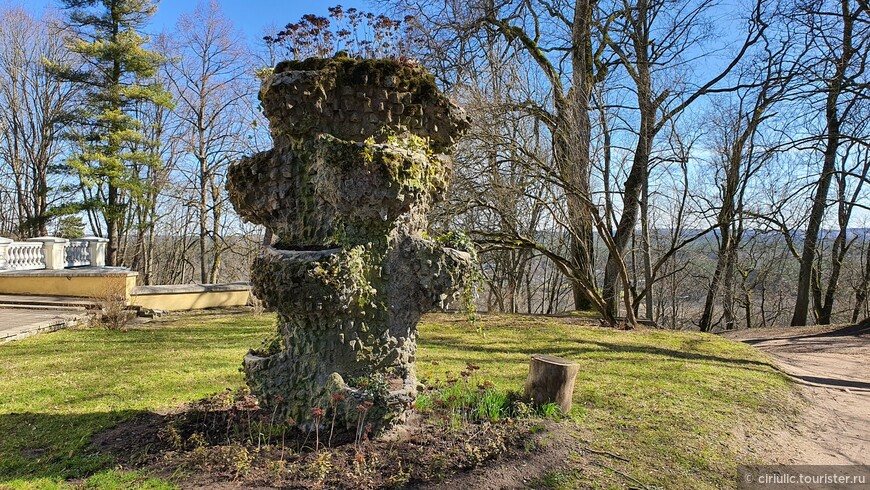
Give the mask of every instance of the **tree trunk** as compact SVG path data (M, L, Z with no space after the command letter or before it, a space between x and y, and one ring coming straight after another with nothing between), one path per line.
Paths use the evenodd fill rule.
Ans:
M724 247L720 247L717 261L717 265L711 280L706 297L702 314L699 323L699 329L703 332L708 332L712 330L713 322L713 316L715 304L715 300L719 292L721 280L725 272L725 258ZM722 237L723 243L726 237Z
M654 321L653 309L654 305L654 281L652 269L651 246L649 219L648 211L649 209L649 186L644 186L642 190L642 198L641 219L642 235L641 239L642 243L642 248L645 288L646 292L645 297L645 312L646 318L650 321Z
M829 133L825 151L822 173L819 179L813 201L810 217L805 236L800 262L800 268L794 313L791 322L791 326L801 326L806 325L810 303L810 296L813 277L817 275L814 270L818 240L821 225L827 205L827 197L833 173L839 139L839 121L835 120L836 106L828 108L829 115ZM830 126L833 123L836 128Z
M568 414L571 408L576 374L580 366L574 362L554 356L536 354L531 357L529 372L525 386L525 395L538 405L549 403L554 403L559 406L562 414Z
M843 4L843 43L841 56L835 61L836 70L834 76L827 82L828 86L825 109L826 125L826 139L822 170L816 187L800 260L797 295L791 326L806 326L810 300L811 284L814 274L814 265L821 226L827 206L827 198L835 167L839 147L841 118L838 109L839 96L842 90L848 66L853 54L852 43L853 18L848 11L848 6Z
M819 318L817 323L821 325L831 324L833 308L843 261L848 250L845 241L845 234L848 231L844 229L837 236L831 251L831 272L820 310Z
M223 213L223 204L221 200L221 189L214 180L214 174L211 174L209 183L210 187L212 206L212 227L211 232L213 249L212 254L211 267L209 273L209 283L214 284L218 283L219 272L222 260L222 256L224 249L224 245L221 241L220 237L221 229L221 221Z
M856 323L864 310L866 301L868 296L868 290L870 290L870 244L868 244L865 254L864 266L861 281L855 293L855 301L852 313L851 320L852 323Z
M735 304L734 293L734 274L736 258L736 249L729 244L726 254L725 274L722 278L723 300L724 329L728 331L736 329L734 309Z
M106 266L118 266L117 254L119 243L119 235L116 216L115 216L117 205L117 191L116 187L110 184L108 187L108 213L106 213L106 221L108 240L106 254Z
M199 174L199 200L198 204L199 224L199 255L200 283L204 284L208 283L208 276L209 270L207 258L207 246L208 232L207 213L206 174L208 170L206 161L202 154L202 142L200 138L200 152L197 157L200 165ZM200 137L203 132L199 132Z
M590 0L576 0L572 36L572 85L567 98L567 107L558 108L562 132L557 149L557 156L561 166L560 171L568 192L568 212L573 234L571 242L571 257L577 271L591 284L595 283L593 263L594 256L593 225L591 218L590 168L591 121L589 116L591 93L594 81L593 55L591 41L592 5ZM572 281L574 305L576 310L590 310L593 304L578 281Z
M625 202L622 214L618 223L614 239L617 249L617 254L609 253L605 270L603 296L612 315L617 317L618 311L618 296L620 276L620 268L624 268L623 258L636 225L640 206L640 195L642 188L647 185L650 148L652 137L652 125L653 109L642 111L641 120L641 129L631 169L625 184L624 195Z

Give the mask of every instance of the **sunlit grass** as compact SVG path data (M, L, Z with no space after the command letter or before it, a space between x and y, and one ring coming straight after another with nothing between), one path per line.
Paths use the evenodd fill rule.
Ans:
M526 377L530 353L543 353L569 358L582 364L576 383L573 416L562 425L576 440L576 460L537 483L556 488L624 488L636 481L664 488L731 488L742 441L733 435L735 426L776 425L789 410L792 388L762 355L745 345L703 334L654 331L624 332L572 325L578 318L564 320L524 316L483 316L483 336L460 315L429 315L419 327L418 378L429 383L457 376L469 362L481 367L474 375L504 389L520 390ZM243 354L274 329L274 316L220 313L181 315L139 326L125 332L88 329L62 331L0 346L0 487L51 488L66 479L93 476L85 482L87 488L126 488L125 478L141 488L162 488L163 483L140 475L104 471L113 465L109 457L88 450L92 435L138 413L167 409L244 382L239 369ZM590 465L589 453L582 448L618 454L622 459L603 459L606 465Z
M105 467L111 462L106 456L86 451L92 435L140 412L166 409L242 383L244 378L239 371L243 354L274 328L274 317L269 315L257 317L246 314L199 314L172 318L135 327L125 332L93 328L62 331L0 346L0 377L3 381L0 402L0 479L28 476L60 478L80 477Z
M544 317L497 315L485 317L484 336L473 335L460 318L444 315L430 315L421 327L418 373L426 381L457 375L469 361L481 366L480 375L504 389L521 389L527 373L530 354L541 353L572 359L581 365L576 381L572 422L565 424L584 448L613 453L628 461L604 457L606 465L647 485L670 489L733 488L737 463L746 458L742 454L746 441L735 433L738 426L750 431L752 426L781 427L781 417L793 414L793 386L762 354L746 345L707 334L650 330L629 332L569 325ZM623 488L637 483L598 466L585 464L589 458L578 458L577 465L567 467L558 474L559 488Z

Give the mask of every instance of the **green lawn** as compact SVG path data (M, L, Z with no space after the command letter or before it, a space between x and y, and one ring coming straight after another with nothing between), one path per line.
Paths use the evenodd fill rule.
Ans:
M733 488L736 463L743 460L737 427L781 426L783 416L792 413L792 386L763 356L747 346L706 334L655 331L627 332L574 326L554 319L520 316L484 316L483 336L467 325L462 316L430 315L420 325L418 376L430 382L457 374L470 362L481 367L478 377L510 389L521 389L526 374L529 353L545 353L574 359L582 365L576 384L574 412L564 426L577 443L576 462L546 476L537 485L558 488L626 488L631 485L680 489ZM47 488L57 482L100 474L84 483L89 488L129 488L135 481L143 488L162 488L162 484L139 475L110 472L112 460L87 450L91 435L139 412L169 408L242 383L240 358L274 328L274 317L221 312L175 316L120 332L93 328L62 331L0 346L0 488Z
M528 355L538 352L572 359L582 364L576 381L572 421L565 424L581 448L620 456L589 457L590 451L577 451L576 463L535 483L539 486L558 488L639 488L641 484L649 488L685 489L734 488L737 463L750 462L744 454L745 437L739 434L754 427L783 427L785 419L796 414L794 385L774 368L764 355L746 345L708 334L651 330L630 332L566 325L544 317L500 315L485 317L485 337L471 334L461 319L445 315L431 315L421 328L418 373L421 378L443 378L447 370L454 375L470 360L481 367L481 374L501 387L521 389L528 370Z

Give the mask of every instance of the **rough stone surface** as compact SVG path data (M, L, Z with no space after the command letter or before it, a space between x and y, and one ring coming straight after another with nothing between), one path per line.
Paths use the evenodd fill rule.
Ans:
M278 238L275 248L269 248L252 264L253 293L279 314L278 337L261 350L248 353L243 363L248 385L264 407L309 427L310 408L335 409L340 422L350 428L360 423L360 405L366 407L364 423L380 429L402 420L416 397L415 356L417 323L422 313L435 307L463 286L471 258L469 252L447 248L425 238L426 212L447 187L451 164L448 151L468 125L466 114L438 92L431 75L414 66L391 60L357 60L339 56L331 59L280 63L261 87L260 97L273 134L274 149L240 160L229 169L228 188L232 204L245 219L268 226Z

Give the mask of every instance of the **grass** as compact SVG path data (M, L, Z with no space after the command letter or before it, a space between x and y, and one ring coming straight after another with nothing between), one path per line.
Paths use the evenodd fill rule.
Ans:
M482 367L480 372L499 387L508 389L521 387L527 373L529 355L537 352L572 359L581 365L575 386L574 407L565 428L574 432L574 439L585 449L620 456L593 460L576 453L576 464L554 473L536 484L546 488L621 488L642 486L675 489L733 488L737 462L748 462L743 452L746 440L734 433L754 427L781 427L781 417L793 414L793 384L773 367L765 356L748 346L708 334L651 330L632 332L574 326L542 317L498 315L485 317L485 337L470 335L461 319L445 315L430 315L421 327L417 374L427 382L456 375L469 360Z
M733 432L740 427L779 426L782 415L791 412L792 385L759 353L745 345L704 334L656 331L624 332L572 325L581 318L560 320L538 317L496 315L483 317L484 337L477 333L461 316L429 315L420 326L417 375L428 384L456 377L470 362L482 368L474 375L504 389L521 389L532 352L571 358L581 364L575 391L574 408L563 426L576 443L572 463L543 476L536 484L546 488L622 488L640 486L680 489L733 488L736 463L748 462L741 451L745 441ZM188 314L136 327L126 332L88 329L62 331L0 346L0 435L0 488L66 488L65 479L79 479L83 488L172 488L169 484L132 472L112 471L110 458L87 450L92 435L140 412L164 410L243 383L239 368L243 354L274 330L274 316L221 313ZM493 399L481 405L494 417L501 401ZM424 398L418 405L432 404Z
M249 348L258 345L264 336L274 328L274 316L195 314L164 322L155 322L123 332L96 328L70 330L34 337L0 346L0 379L4 380L0 398L0 480L43 478L58 480L82 477L108 467L111 463L107 456L87 451L91 435L140 412L167 409L244 382L239 370L242 357Z

